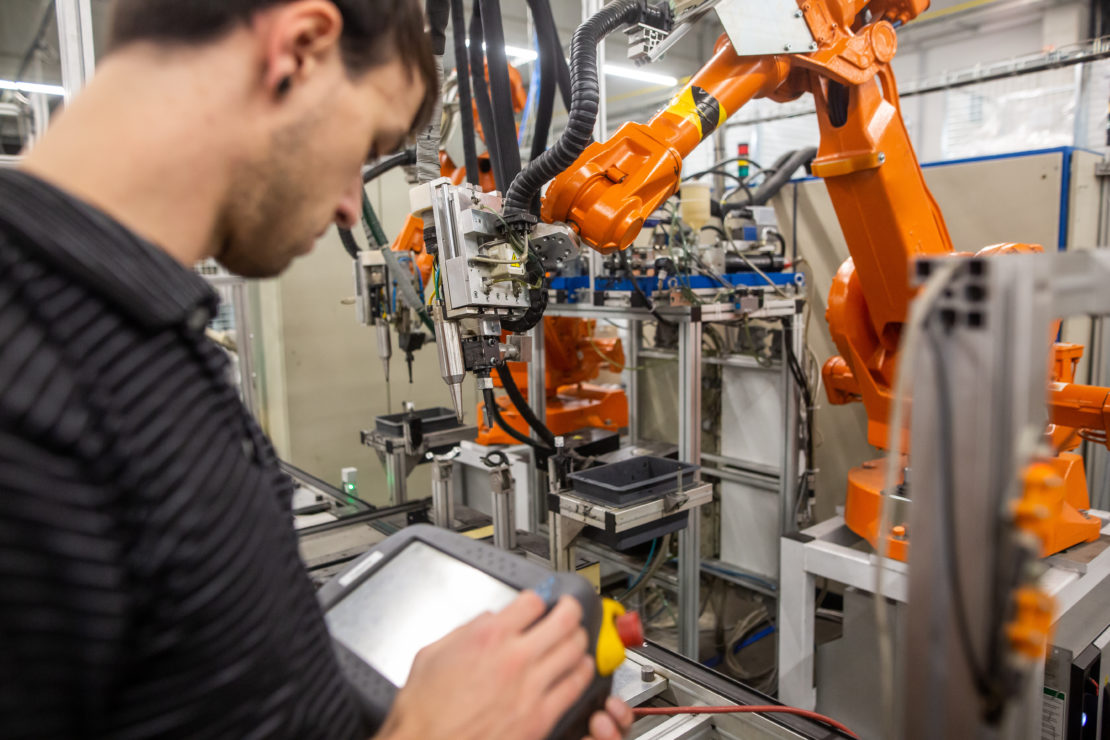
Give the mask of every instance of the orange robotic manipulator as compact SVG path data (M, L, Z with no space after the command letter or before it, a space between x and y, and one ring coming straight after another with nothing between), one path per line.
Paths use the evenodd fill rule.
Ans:
M868 418L868 441L877 448L887 448L890 410L901 332L915 290L908 284L912 262L919 257L955 254L943 217L927 186L902 118L895 79L890 64L897 47L895 24L908 22L929 7L929 0L796 0L817 46L808 54L738 56L726 34L717 43L715 55L668 105L647 124L625 123L608 142L591 144L572 166L554 180L543 202L543 220L567 222L585 242L605 254L628 247L653 211L678 190L683 158L739 108L758 96L786 102L808 92L815 97L821 144L812 171L825 182L852 257L838 271L828 298L827 322L841 356L829 360L823 373L831 403L863 402ZM1045 555L1098 537L1099 521L1082 513L1089 505L1081 458L1064 453L1052 462L1066 483L1042 529ZM1055 425L1103 441L1110 421L1106 390L1073 385L1058 373L1048 403ZM848 526L875 546L880 538L881 467L869 462L849 473L845 515ZM904 560L908 554L907 538L885 533L891 556ZM1034 245L1009 245L984 249L985 254L1038 250Z
M596 321L567 317L544 317L545 370L545 424L555 436L563 436L587 427L617 432L628 426L628 398L619 387L590 384L604 368L616 373L623 370L625 359L621 342L618 338L595 337ZM497 425L488 426L483 403L478 406L479 431L477 442L484 445L517 443L510 435ZM526 437L531 432L527 422L516 410L508 396L499 396L496 401L503 421ZM516 384L524 393L527 389L528 371L526 363L507 363ZM501 387L500 379L495 376L494 385Z

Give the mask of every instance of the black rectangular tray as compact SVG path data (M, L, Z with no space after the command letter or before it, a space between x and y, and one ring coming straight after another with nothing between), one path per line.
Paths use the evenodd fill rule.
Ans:
M418 410L412 413L420 420L422 434L426 434L452 428L459 425L456 414L453 410L441 407ZM385 415L376 417L375 422L376 430L381 434L393 437L404 437L404 421L406 417L405 413Z
M690 485L699 466L665 458L650 456L642 456L573 473L568 476L572 488L577 494L615 506L622 507L641 502L675 490L680 473L683 487Z

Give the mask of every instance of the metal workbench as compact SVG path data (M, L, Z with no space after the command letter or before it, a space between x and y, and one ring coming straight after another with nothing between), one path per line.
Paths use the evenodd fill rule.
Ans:
M784 703L806 709L816 709L819 691L815 685L815 596L817 579L825 578L869 594L873 594L878 558L874 551L859 549L860 538L848 529L842 517L838 516L791 536L784 537L781 544L782 576L780 583L778 625L779 698ZM1057 601L1057 623L1110 585L1110 526L1109 522L1102 530L1102 539L1046 559L1047 570L1041 578L1042 587ZM900 604L908 603L909 568L906 563L887 559L882 585L883 596ZM1110 521L1110 513L1091 511L1105 522Z

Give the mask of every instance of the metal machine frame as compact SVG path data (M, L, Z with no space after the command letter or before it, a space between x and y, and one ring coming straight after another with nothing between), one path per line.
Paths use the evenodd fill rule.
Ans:
M1027 736L1041 705L1030 696L1039 696L1043 681L1028 680L1019 707L994 720L984 718L972 664L987 665L994 650L1021 652L995 631L1024 617L1011 603L1041 550L1029 546L1020 501L1031 494L1025 473L1034 462L1051 456L1042 438L1047 418L1045 381L1052 322L1061 317L1110 314L1110 250L1083 250L1045 255L1018 255L966 261L947 282L943 293L925 318L920 362L915 364L913 395L914 408L947 409L949 415L914 413L911 433L914 549L936 555L910 559L907 627L904 730L907 738L948 736L981 737L1001 727L1015 737ZM1105 526L1102 539L1082 548L1090 551L1085 580L1098 579L1079 593L1102 583L1110 573ZM1040 590L1051 595L1078 578L1077 573L1059 573L1050 559L1048 574L1036 580ZM1057 595L1055 619L1078 599L1071 593ZM955 528L946 507L959 500L960 512ZM958 641L960 619L966 620L969 646ZM1043 658L1021 676L1043 674ZM918 274L928 275L936 261L919 264ZM1038 516L1054 516L1047 508ZM952 583L952 568L960 579ZM1067 389L1054 387L1053 396Z
M746 312L730 304L658 307L658 314L678 325L678 406L682 411L678 420L679 458L685 462L702 465L701 437L702 333L704 324L739 319L778 319L783 322L784 340L793 347L797 357L804 351L801 322L803 298L789 299L768 298L762 309ZM679 645L683 655L696 656L698 648L698 616L700 604L701 520L696 508L690 513L687 527L679 533ZM796 507L799 451L795 431L799 400L796 386L785 361L782 370L787 391L784 406L785 429L788 433L785 441L780 486L780 530L783 535L794 530L793 513ZM637 367L641 356L641 322L655 320L646 308L599 306L590 291L584 291L576 304L551 305L546 313L557 316L583 316L628 321L630 339L626 345L630 367ZM543 388L543 354L534 348L542 346L542 334L533 333L533 361L530 367L530 388ZM630 408L637 409L639 389L635 371L629 373L627 386ZM574 536L553 533L553 553L567 548ZM633 444L641 440L634 411L630 416L629 437ZM537 472L534 490L545 491L546 477ZM533 399L534 408L539 414L544 404ZM709 468L704 473L711 477L719 477ZM542 333L542 326L533 331Z

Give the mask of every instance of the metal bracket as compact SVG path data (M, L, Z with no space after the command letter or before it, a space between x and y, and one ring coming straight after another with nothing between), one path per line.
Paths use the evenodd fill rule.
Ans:
M715 9L738 56L745 56L790 53L808 53L817 50L817 45L801 12L793 0L726 0L717 5Z

